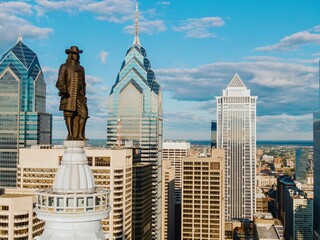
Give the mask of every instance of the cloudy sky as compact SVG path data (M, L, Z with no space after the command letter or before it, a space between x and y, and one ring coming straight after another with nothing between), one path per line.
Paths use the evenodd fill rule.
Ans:
M320 0L271 0L265 1L243 0L177 0L161 1L139 0L140 17L139 26L141 44L145 47L158 81L163 89L164 135L165 139L210 139L210 122L216 118L216 107L215 96L220 96L234 75L238 73L253 95L258 96L257 115L257 138L261 140L312 140L312 113L319 108L318 92L319 86L320 32ZM33 0L11 1L1 0L0 5L0 48L1 54L14 45L19 35L23 37L24 43L37 53L47 84L47 112L54 114L53 132L54 138L65 138L65 129L62 113L57 110L59 100L55 83L59 66L66 60L65 49L75 44L85 51L81 56L81 64L86 68L87 93L90 115L87 126L87 137L91 139L98 138L106 138L106 121L108 113L108 95L123 61L126 51L132 45L135 4L134 0Z

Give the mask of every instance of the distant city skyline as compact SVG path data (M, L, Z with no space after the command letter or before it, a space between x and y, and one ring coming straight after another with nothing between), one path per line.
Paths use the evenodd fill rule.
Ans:
M140 0L139 7L141 22L139 30L141 43L148 51L157 80L163 89L163 109L164 139L210 139L210 124L215 118L215 98L227 84L234 74L238 73L254 95L259 97L257 105L257 140L312 140L312 114L318 107L320 39L319 1L280 1L272 0L264 3L237 1L197 1L152 1ZM55 85L59 66L66 56L64 50L76 44L85 51L81 56L81 64L85 67L87 76L87 93L90 118L87 125L87 136L90 139L107 137L108 96L114 82L126 49L131 45L134 26L135 0L108 0L102 1L88 0L78 1L25 0L0 2L0 31L7 33L0 36L0 49L1 55L16 43L17 38L21 35L25 43L38 55L47 85L47 112L53 114L53 138L64 138L66 132L62 114L58 110L59 99Z

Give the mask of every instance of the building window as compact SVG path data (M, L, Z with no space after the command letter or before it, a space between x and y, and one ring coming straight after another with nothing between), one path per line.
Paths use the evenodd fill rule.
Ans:
M9 206L3 206L5 205L1 206L0 205L0 209L3 211L9 211Z
M95 166L102 166L106 167L110 166L110 157L95 157Z

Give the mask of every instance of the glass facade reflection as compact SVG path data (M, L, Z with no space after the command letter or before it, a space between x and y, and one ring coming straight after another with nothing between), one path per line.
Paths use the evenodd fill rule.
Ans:
M308 157L308 153L307 149L302 148L298 148L297 147L295 157L296 155L296 167L295 176L295 180L304 182L306 181L307 167Z
M217 127L217 123L216 121L212 121L211 124L211 148L215 148L217 147L216 138Z
M320 169L320 111L318 111L313 113L313 149L314 171L314 225L315 233L318 238L314 238L316 239L320 239L320 173L319 175Z
M250 91L244 84L238 75L236 74L231 81L221 97L216 97L217 103L217 148L223 148L225 151L225 211L227 220L238 219L248 219L252 220L255 209L256 178L255 169L256 145L256 106L257 96L250 96Z
M0 187L14 187L16 184L16 170L19 154L18 148L27 147L36 144L51 144L52 128L52 115L45 113L46 103L46 86L41 68L36 54L24 44L21 37L14 46L4 53L0 60Z
M127 52L123 63L119 73L110 93L109 100L109 112L107 126L107 143L108 147L118 147L122 146L133 147L141 147L141 162L152 163L152 229L153 239L161 239L161 190L162 130L162 98L161 89L155 78L150 62L147 57L146 50L140 45L140 41L134 41L134 43Z

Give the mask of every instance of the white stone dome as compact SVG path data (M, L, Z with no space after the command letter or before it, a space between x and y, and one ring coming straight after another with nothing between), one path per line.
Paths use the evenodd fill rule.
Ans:
M53 191L62 193L89 192L93 192L95 188L94 180L93 175L90 168L89 169L87 158L85 154L84 148L87 142L83 141L64 141L65 152L62 158L61 165L58 170L53 184Z

